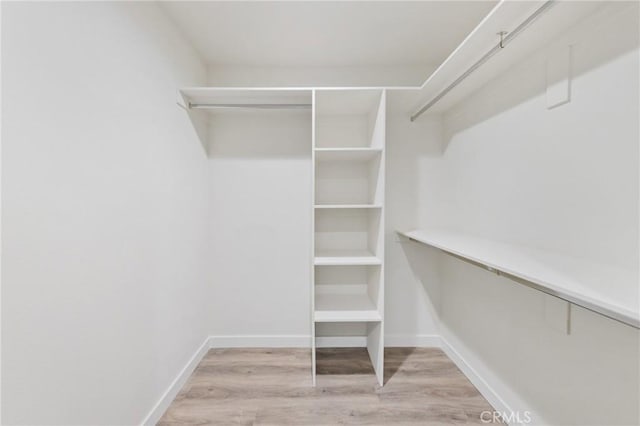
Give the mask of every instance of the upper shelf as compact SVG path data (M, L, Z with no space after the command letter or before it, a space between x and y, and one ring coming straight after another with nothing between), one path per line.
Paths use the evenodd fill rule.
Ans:
M379 204L315 204L314 207L316 209L329 209L327 210L336 209L381 209L383 205Z
M312 97L312 90L308 88L246 88L192 87L179 89L178 103L185 108L196 109L206 105L206 110L212 112L234 109L277 109L295 109L311 111Z
M314 322L374 322L381 321L381 316L375 306L366 293L356 294L330 294L318 293L315 298L315 303Z
M516 64L552 42L562 40L568 45L577 41L572 39L576 24L583 22L593 15L630 6L628 2L586 1L554 1L551 6L505 46L475 70L428 109L425 113L441 113L447 111ZM389 92L388 109L414 114L437 96L488 52L498 44L500 39L498 33L505 31L509 33L518 27L546 2L536 1L502 0L492 10L429 77L420 87L385 87ZM188 87L180 90L178 103L182 105L211 103L249 105L286 104L311 105L313 87L264 87L260 88L202 87ZM332 88L316 87L317 114L324 115L366 113L380 96L382 87L374 88L336 87ZM215 112L220 109L208 109Z
M526 58L564 33L577 23L604 6L605 2L573 1L557 1L508 44L469 75L424 113L436 113L448 110L518 62ZM405 98L401 102L410 108L409 113L413 114L430 101L462 75L487 52L500 43L499 32L506 31L507 35L522 23L545 3L541 1L530 1L502 0L495 7L449 56L428 78L418 91L403 91L395 94L400 98Z
M315 151L316 157L318 161L364 161L371 160L382 152L382 148L360 147L355 148L316 148Z
M324 250L322 251L317 251L314 260L314 265L319 266L333 266L380 265L382 264L382 260L369 251L363 250Z
M494 272L524 281L524 284L637 328L640 328L640 312L638 288L638 274L632 270L627 270L609 265L599 264L542 250L493 241L469 235L438 229L398 232L412 240L432 246L464 259L483 266Z

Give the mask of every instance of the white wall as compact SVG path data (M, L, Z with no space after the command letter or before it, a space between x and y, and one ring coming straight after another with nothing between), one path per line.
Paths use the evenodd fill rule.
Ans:
M413 87L420 86L435 67L428 65L420 65L409 67L404 66L330 67L262 67L240 66L210 66L208 73L209 84L213 86L246 87L286 87L290 86L311 87L344 87L409 86Z
M8 424L139 424L207 335L207 235L208 217L206 156L185 113L175 106L175 89L182 85L204 83L205 69L194 52L153 3L2 3L2 198L2 304L2 422Z
M276 111L265 113L232 113L214 117L210 126L208 180L211 195L208 221L211 225L211 247L209 274L212 280L213 297L209 306L210 317L209 330L211 335L236 337L257 336L267 337L286 336L294 340L274 338L271 344L276 341L308 345L310 332L311 214L311 111L295 113Z
M638 270L638 185L639 95L638 4L612 4L595 16L485 86L446 116L442 157L436 161L424 154L419 161L420 226L443 226L503 241L532 246L585 259ZM410 261L426 288L439 287L440 305L436 307L442 335L515 410L531 409L539 422L561 425L639 424L639 331L576 306L572 308L569 336L544 318L548 296L432 250L423 249L424 257ZM570 103L550 110L546 106L545 62L551 50L573 43L573 74ZM425 275L419 262L435 263L435 274Z
M211 236L212 246L210 273L214 295L210 307L210 335L231 337L220 342L254 342L306 345L310 330L309 300L309 280L311 185L311 116L276 113L266 114L226 114L213 118L209 127L209 140L211 207ZM413 150L422 151L423 139L441 141L442 128L440 120L432 120L418 127L408 127L406 117L389 114L387 127L386 226L386 255L387 259L385 295L385 334L389 345L434 344L433 337L437 332L430 306L436 299L427 296L419 279L415 277L400 244L396 242L395 230L412 228L417 225L417 207L406 204L418 200L418 158ZM251 73L256 79L245 79L246 74L240 73L231 80L210 78L217 76L209 70L209 85L267 86L292 85L284 76L292 76L292 72L269 74ZM307 76L307 84L320 84L334 74L326 74L321 70L313 70ZM439 147L432 154L440 153Z
M431 285L438 277L434 275L437 265L429 258L424 255L423 246L401 244L397 232L418 228L420 205L423 201L430 205L435 191L420 193L420 176L426 173L433 173L434 165L440 161L443 134L442 121L440 116L428 117L412 124L404 114L397 114L392 111L387 116L386 193L386 222L385 313L385 334L387 338L386 345L395 344L412 345L437 344L432 337L438 334L437 325L437 312L440 301L439 286Z
M573 29L563 38L485 87L475 96L458 106L444 118L447 130L445 179L454 190L445 192L448 217L455 226L479 234L627 268L637 266L638 240L638 118L638 43L637 16L617 4L601 11L583 26ZM572 102L548 111L545 96L546 80L545 66L549 52L572 44L573 59Z
M210 335L231 337L224 342L252 342L248 337L261 337L257 342L308 344L310 321L309 307L311 176L311 115L274 113L267 114L226 114L213 118L209 130L209 178L211 194L210 218L212 248L210 266L213 294L210 306ZM415 276L404 252L405 248L396 242L395 229L411 229L417 225L417 206L407 207L418 200L418 152L437 155L439 148L430 153L426 140L441 141L442 129L440 120L428 120L418 127L405 126L406 117L392 116L389 121L387 139L387 177L386 252L385 333L390 345L433 344L433 335L437 334L431 306L439 301L436 294L428 295L420 281Z

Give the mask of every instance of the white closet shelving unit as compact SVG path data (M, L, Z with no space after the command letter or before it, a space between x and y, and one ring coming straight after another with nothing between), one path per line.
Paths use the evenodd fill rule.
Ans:
M313 128L313 249L312 305L313 367L313 383L316 375L315 356L316 340L321 334L328 338L333 332L342 337L345 330L353 330L353 324L366 335L366 344L378 382L383 383L384 340L383 335L384 303L384 201L385 90L373 90L315 90L314 95Z

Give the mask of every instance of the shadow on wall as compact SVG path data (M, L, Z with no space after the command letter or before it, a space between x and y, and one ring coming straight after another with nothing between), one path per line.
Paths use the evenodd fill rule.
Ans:
M513 410L531 410L534 415L534 424L583 425L625 425L638 424L639 378L638 345L640 336L637 330L574 305L571 308L570 332L565 332L565 319L547 315L548 302L552 297L442 253L439 272L443 284L441 335L455 347L492 386L497 394L506 396Z
M420 187L426 164L432 161L438 161L442 154L442 128L440 116L428 115L418 122L411 123L404 114L389 114L387 124L385 217L386 239L386 257L385 279L388 284L385 294L385 310L390 313L386 318L385 330L389 335L410 333L425 334L435 334L436 320L432 307L431 295L425 293L412 267L413 256L408 256L405 252L411 246L414 251L416 244L399 241L397 231L406 231L418 227L419 222L418 218L419 206L422 202L431 203L431 190L426 191ZM414 262L418 263L424 259L419 259ZM430 183L436 179L429 179Z
M213 114L207 111L186 109L182 106L177 106L185 111L195 134L202 145L203 150L208 157L243 158L253 157L292 158L309 157L311 153L311 113L307 111L297 112L267 111L238 111Z
M585 20L568 29L558 40L536 52L529 58L504 71L484 86L481 90L451 109L444 117L445 151L454 135L513 108L537 96L543 95L546 91L546 65L549 54L555 50L572 46L571 72L572 79L608 63L625 54L639 47L638 11L638 2L621 2L619 4L599 10ZM517 48L514 42L513 48Z
M179 103L178 102L177 107L183 110L190 122L191 127L195 137L199 140L205 155L208 155L209 122L209 118L204 111L192 110L186 108Z
M440 282L440 258L443 254L438 249L407 240L401 244L402 249L408 260L412 273L422 285L426 292L430 303L429 310L439 320L442 313L441 289Z
M213 158L237 158L248 159L252 158L290 159L295 160L311 156L311 115L310 111L298 112L288 112L276 111L256 112L244 111L217 114L210 117L208 132L208 157Z

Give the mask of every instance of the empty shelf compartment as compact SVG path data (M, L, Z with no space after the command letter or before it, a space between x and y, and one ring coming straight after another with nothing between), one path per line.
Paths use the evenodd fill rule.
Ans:
M380 170L381 155L370 157L363 154L373 152L365 149L362 153L356 155L353 151L348 156L344 153L328 152L321 156L317 151L315 174L315 204L382 204L383 200L384 184ZM344 157L341 161L333 161L333 157Z
M316 255L314 258L314 265L378 265L382 264L382 260L370 252L365 250L322 250L320 251L316 251Z
M351 209L323 209L316 211L315 220L315 245L316 255L323 253L333 253L340 256L370 257L382 252L381 241L381 215L379 209L371 209L353 208Z
M343 294L337 293L332 294L328 293L316 294L314 318L316 322L351 322L374 321L381 321L381 316L372 301L366 293Z

